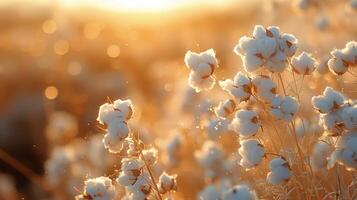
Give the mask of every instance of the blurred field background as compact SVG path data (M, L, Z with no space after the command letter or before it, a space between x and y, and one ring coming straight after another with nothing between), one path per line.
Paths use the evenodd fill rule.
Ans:
M242 35L249 35L255 24L270 25L277 25L285 32L294 34L299 40L299 48L311 52L318 58L324 57L335 47L342 48L347 41L357 40L356 11L350 10L343 4L334 5L338 1L328 0L323 10L313 9L303 12L297 8L294 1L274 0L254 0L250 1L238 0L191 1L179 0L166 1L162 0L133 0L78 1L62 0L1 0L0 5L0 148L41 176L45 175L44 163L49 158L52 146L45 134L52 112L64 111L74 116L78 125L76 137L85 141L92 136L101 132L96 123L98 107L108 99L131 98L135 106L134 121L140 121L140 128L146 131L149 136L156 136L157 140L166 136L170 131L182 127L191 113L179 109L186 90L188 72L182 60L187 50L201 51L211 48L215 49L221 65L215 73L218 79L232 77L235 72L242 67L240 58L231 51ZM0 173L9 175L16 185L17 195L8 199L53 199L47 194L12 167L0 160ZM202 188L194 188L195 184L183 178L184 186L181 190L186 198ZM329 25L322 30L318 23L321 15L329 19ZM191 174L192 168L182 168L180 175ZM349 88L350 97L356 97L354 89ZM2 181L0 187L6 187L7 182ZM74 194L79 193L72 187ZM82 188L80 183L77 188Z

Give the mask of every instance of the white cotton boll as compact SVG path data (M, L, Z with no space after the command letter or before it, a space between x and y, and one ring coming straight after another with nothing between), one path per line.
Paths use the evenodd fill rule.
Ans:
M118 178L116 180L119 184L123 186L127 186L131 185L135 183L137 179L137 176L133 175L132 173L128 173L120 172Z
M215 84L215 80L214 78L210 76L206 78L203 78L198 74L192 71L191 72L189 76L189 84L196 92L205 91L209 90L213 88Z
M122 158L121 164L122 162L121 170L125 172L139 171L143 168L144 164L145 163L141 160L137 158L124 158L123 160Z
M160 176L159 178L158 187L161 194L164 194L170 191L177 190L177 180L176 182L177 175L169 175L165 172L163 172Z
M357 166L357 133L355 132L349 132L344 135L341 138L336 145L335 155L335 159L340 163L344 165L349 170L356 170Z
M342 110L342 116L344 127L348 129L349 130L356 130L357 128L357 105L355 105L347 107Z
M260 144L258 140L254 139L247 139L249 140L244 140L240 141L240 145L241 145L238 151L242 158L240 162L240 165L245 168L251 168L255 167L260 164L262 160L265 155L265 151L263 145Z
M223 158L223 152L221 148L218 144L211 141L206 141L203 146L201 150L195 152L195 156L198 161L202 166L206 167L210 167L218 160L222 160Z
M203 200L216 200L220 199L221 194L220 193L218 189L213 185L209 185L207 186L199 193L198 198L198 199Z
M281 37L281 32L279 27L275 26L270 26L266 29L269 31L270 31L275 39L279 39L280 35Z
M291 121L296 113L298 109L298 104L295 98L289 96L285 96L285 97L277 95L273 100L272 102L271 109L271 114L279 119L281 119L287 121Z
M143 149L142 154L143 154L141 158L142 160L146 160L145 161L148 165L152 165L156 164L156 163L158 159L158 153L157 149L153 148L148 149L144 150Z
M99 109L97 120L99 123L104 124L109 124L112 120L116 118L120 118L120 113L115 111L113 105L108 103L104 103L106 104L101 105Z
M176 131L169 135L169 137L165 140L161 142L160 140L160 145L163 149L165 152L164 156L163 158L165 163L171 166L176 166L178 163L180 158L179 156L180 148L181 150L182 140L183 140L180 134L180 133Z
M224 119L226 118L230 115L235 111L236 105L234 101L235 100L229 99L223 102L220 102L219 104L214 110L217 117Z
M116 137L115 139L109 134L105 134L102 141L104 145L105 148L109 150L110 153L118 153L122 150L123 146L124 140L118 140Z
M130 131L129 128L125 122L124 122L120 119L115 119L110 123L109 123L107 131L111 136L111 138L117 140L121 140L125 139L128 135Z
M310 162L313 170L315 171L326 168L327 167L329 154L331 153L332 149L332 147L328 144L327 143L322 141L317 141L319 142L315 143L312 154L310 158Z
M252 136L256 134L261 126L261 122L260 122L258 114L256 111L242 109L236 112L235 118L234 118L228 128L237 133L243 138L251 137Z
M238 55L244 55L248 53L253 54L257 53L258 49L256 40L253 38L248 37L244 36L242 37L241 37L237 45L235 46L233 51Z
M115 189L110 178L101 176L103 177L98 177L93 179L89 179L85 181L84 192L83 197L84 195L87 199L98 200L110 200L114 199L115 193Z
M267 182L273 184L280 184L289 180L292 175L291 170L289 164L286 160L281 157L277 158L276 158L270 161L269 168L272 171L267 174Z
M259 98L264 101L269 102L271 102L274 98L276 94L277 87L276 85L269 77L261 75L260 75L253 77L252 82L253 86L253 90L258 97Z
M275 73L279 73L284 71L287 66L287 59L286 55L282 52L281 51L277 51L268 61L269 62L266 62L264 66L270 71Z
M256 192L250 189L247 185L243 184L239 185L237 185L224 192L222 195L222 200L254 200L258 199Z
M270 37L266 37L257 41L258 50L261 54L264 59L268 59L276 52L277 44L275 39Z
M348 68L340 58L331 58L328 62L328 66L331 72L335 74L336 75L341 75L347 72Z
M191 51L187 51L189 52L186 52L185 56L184 61L187 67L191 70L195 71L198 67L198 66L200 63L200 55L197 53Z
M132 116L133 112L133 108L131 100L123 100L119 99L115 101L114 100L113 105L114 109L120 112L121 116L124 120L129 120Z
M254 28L253 33L253 37L257 39L263 38L267 37L266 30L262 25L256 25Z
M303 138L303 137L308 135L312 130L313 132L312 128L313 129L310 125L309 121L307 119L303 118L304 119L298 120L296 121L295 128L295 132L298 138Z
M127 187L128 191L135 194L141 193L145 195L149 195L151 191L152 187L151 186L150 178L149 174L145 172L146 173L142 173L139 177L138 175L137 179L134 184L131 185Z
M69 169L75 158L74 159L74 154L73 149L65 147L57 147L51 152L51 156L49 160L47 160L45 164L45 168L47 172L47 178L49 183L53 186L57 186L61 182L64 177L66 177L66 174L69 173Z
M248 72L253 72L257 70L262 66L263 62L262 58L261 58L254 54L248 53L241 59L243 59L243 63L244 69Z
M335 111L339 109L343 104L345 99L343 95L332 88L330 87L326 87L322 95L312 97L312 103L315 109L319 111L321 113L327 113Z
M245 101L249 99L251 95L251 82L249 77L241 72L239 72L235 75L234 80L229 79L222 81L219 82L220 87L225 91L227 91L230 95L234 97L238 100L241 101Z
M343 132L344 128L343 120L341 114L341 113L337 112L339 113L334 112L336 113L332 113L322 114L320 116L320 123L323 127L325 130L329 131L329 135L332 136L337 136L341 134Z
M306 75L310 75L314 70L315 69L316 61L312 56L312 55L305 52L302 52L299 56L295 57L293 57L291 62L293 70L297 73L299 74Z
M208 125L207 128L207 133L209 138L211 139L215 139L222 135L223 134L228 131L228 127L229 121L226 119L222 119L216 118L211 120L210 120Z
M294 35L285 33L281 36L281 40L279 41L280 47L280 48L284 54L288 57L290 57L294 55L297 49L298 45L298 41L296 37Z

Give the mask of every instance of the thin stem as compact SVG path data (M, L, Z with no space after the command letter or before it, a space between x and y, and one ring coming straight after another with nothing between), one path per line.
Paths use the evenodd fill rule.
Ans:
M287 96L287 95L284 84L281 74L280 73L278 74L279 80L280 80L284 95Z
M291 129L289 125L288 126L291 131L291 132L294 136L293 135L295 143L296 144L299 156L302 163L302 168L304 169L305 164L302 153L300 146L298 142L297 136L295 131L295 127L293 121L291 121L291 127L292 125Z
M46 183L44 179L22 163L15 159L9 154L7 152L0 148L0 160L2 160L10 166L26 177L35 184L39 186L40 188L46 192L51 193L52 193L51 189L49 187Z
M155 180L151 170L144 157L143 153L140 151L140 155L142 156L142 160L143 160L146 167L149 173L151 179L153 183L155 189L159 198L159 200L162 200L162 198L158 188Z

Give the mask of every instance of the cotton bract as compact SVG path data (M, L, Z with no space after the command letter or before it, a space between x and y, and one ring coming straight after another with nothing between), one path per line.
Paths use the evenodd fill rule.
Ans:
M191 71L189 77L189 85L197 91L195 92L199 92L203 90L208 90L212 89L215 84L215 80L212 76L215 70L218 66L218 63L215 57L215 53L213 49L208 50L200 53L196 53L191 51L186 52L184 60L186 65Z

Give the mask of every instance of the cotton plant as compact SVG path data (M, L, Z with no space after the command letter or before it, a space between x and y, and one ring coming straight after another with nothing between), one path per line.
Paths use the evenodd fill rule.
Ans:
M185 58L184 60L186 65L189 70L191 70L189 77L189 85L197 91L195 92L206 91L212 89L214 86L216 81L214 77L213 78L213 74L218 66L218 62L215 56L215 52L212 48L208 50L200 53L196 53L191 51L189 51L185 54Z

